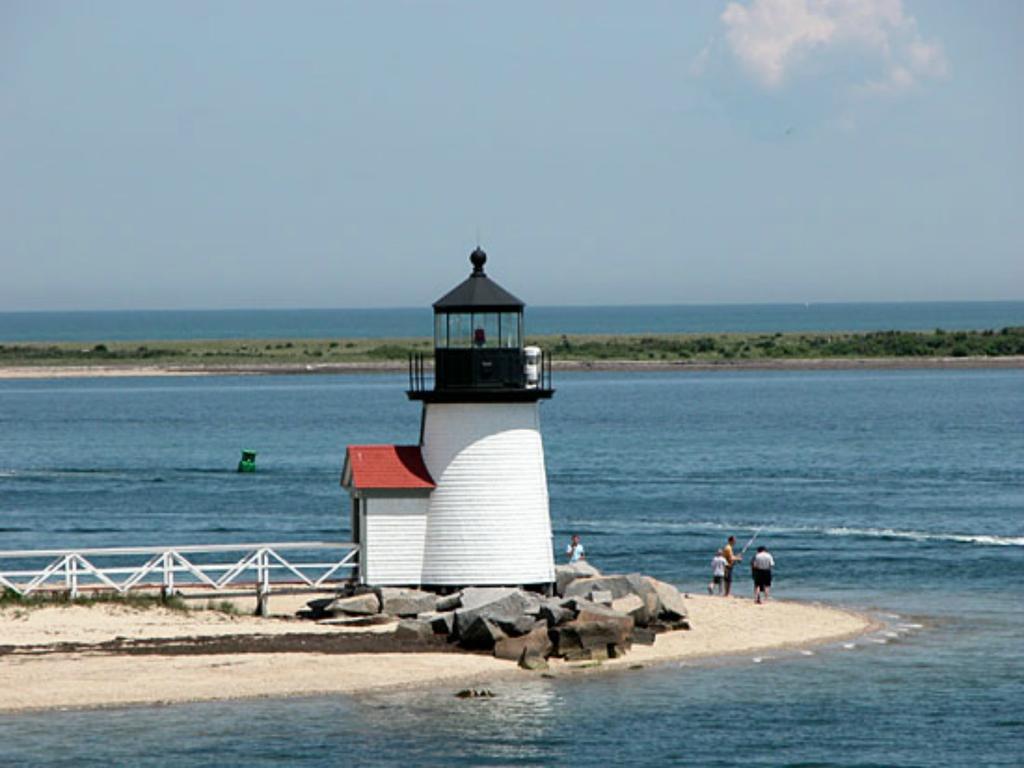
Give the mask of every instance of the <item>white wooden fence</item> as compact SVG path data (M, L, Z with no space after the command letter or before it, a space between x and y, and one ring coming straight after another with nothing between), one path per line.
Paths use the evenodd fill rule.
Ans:
M84 590L113 590L123 595L133 591L160 589L161 596L169 597L179 588L197 588L221 591L230 587L254 589L257 599L257 613L266 614L269 595L273 586L303 589L332 589L351 579L358 565L359 546L351 542L306 542L264 543L167 547L125 547L54 550L0 550L0 586L24 596L43 591L62 591L74 600ZM281 552L316 554L317 562L290 561ZM15 568L5 569L5 562L15 561ZM337 555L330 557L320 555L331 550Z

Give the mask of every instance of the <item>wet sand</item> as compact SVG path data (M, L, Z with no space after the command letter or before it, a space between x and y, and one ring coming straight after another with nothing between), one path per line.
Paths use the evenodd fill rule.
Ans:
M283 618L262 619L203 611L180 612L157 608L139 610L119 605L0 609L0 711L116 706L292 695L349 694L386 688L433 684L464 685L508 679L527 679L537 674L485 654L463 652L440 641L429 643L402 641L393 635L394 624L369 627L338 626ZM659 635L653 646L636 645L625 657L595 665L553 661L549 674L560 676L681 660L799 648L843 640L877 628L869 617L827 606L781 601L759 606L746 599L687 598L693 629Z

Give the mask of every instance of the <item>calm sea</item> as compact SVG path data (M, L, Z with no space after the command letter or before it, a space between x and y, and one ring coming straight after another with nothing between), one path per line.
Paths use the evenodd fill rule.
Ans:
M1024 301L996 302L844 303L806 304L630 306L594 307L528 307L527 328L532 334L752 332L997 329L1024 324ZM0 342L143 340L240 338L367 338L428 336L432 327L430 309L388 309L159 311L57 312L0 312Z
M609 571L641 569L695 592L703 589L712 552L730 531L744 540L759 525L778 562L777 595L874 611L888 622L890 635L822 648L810 656L783 651L748 657L564 681L500 682L493 700L458 700L449 686L379 694L0 716L0 764L82 766L373 765L1020 766L1024 731L1024 479L1024 371L940 371L563 374L554 400L541 405L557 546L579 531L595 563ZM347 536L338 472L347 442L416 441L420 414L403 396L403 376L342 376L0 381L0 548L296 539ZM242 446L260 451L256 475L233 472Z

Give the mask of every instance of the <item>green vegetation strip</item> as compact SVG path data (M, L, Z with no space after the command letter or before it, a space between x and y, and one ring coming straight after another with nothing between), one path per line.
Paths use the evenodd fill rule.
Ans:
M604 335L571 335L530 337L529 342L550 351L557 361L682 361L707 362L745 360L876 358L997 357L1024 355L1024 327L1011 327L998 330L964 331L825 333ZM428 339L338 339L308 340L213 340L85 343L64 342L0 343L0 367L29 366L135 365L180 366L280 365L406 362L409 352L430 352L433 343Z

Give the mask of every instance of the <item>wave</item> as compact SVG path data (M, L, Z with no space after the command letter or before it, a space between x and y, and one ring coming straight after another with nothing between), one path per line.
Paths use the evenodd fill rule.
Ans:
M986 534L932 532L886 528L827 527L774 525L770 523L725 523L717 521L684 521L634 520L618 522L613 521L577 520L574 529L593 535L612 532L617 528L634 532L638 530L648 530L652 532L727 531L735 534L742 540L742 534L749 536L764 525L759 537L785 534L908 540L923 542L943 542L989 546L1015 546L1024 547L1024 536L1006 536Z
M891 539L905 539L917 541L939 541L992 546L1024 546L1024 536L1002 536L987 534L970 534L936 533L890 529L860 528L837 527L839 528L825 528L820 531L823 535L838 536L852 536Z

